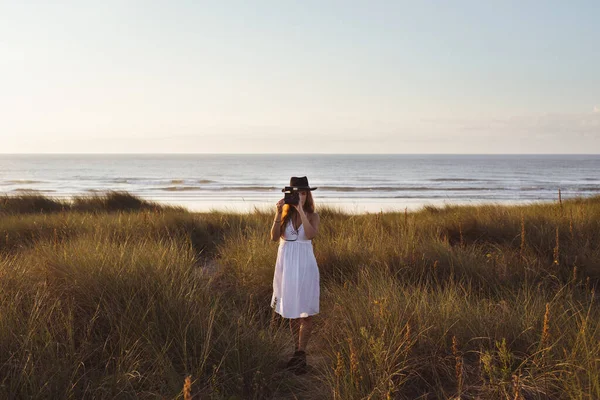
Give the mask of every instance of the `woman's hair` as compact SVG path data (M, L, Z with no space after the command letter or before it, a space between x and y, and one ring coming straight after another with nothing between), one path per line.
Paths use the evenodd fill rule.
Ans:
M286 224L289 219L294 217L297 212L296 208L286 203L283 207L282 217L281 221L280 230L281 236L284 233ZM313 213L315 209L314 205L314 201L312 197L311 191L306 191L306 199L303 208L306 213Z

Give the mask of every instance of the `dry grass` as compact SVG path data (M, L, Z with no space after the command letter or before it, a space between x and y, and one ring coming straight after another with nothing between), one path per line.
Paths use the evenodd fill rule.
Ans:
M600 398L600 314L596 292L600 274L600 198L578 199L559 203L509 207L496 206L428 208L416 213L347 215L334 209L320 209L322 229L314 244L322 282L321 312L309 350L309 362L318 360L309 376L300 379L279 369L292 347L286 324L272 314L269 304L276 245L267 239L272 215L259 211L248 214L206 213L197 215L178 208L164 208L123 193L66 202L35 196L0 199L0 398L295 398L380 399L449 398L522 399Z

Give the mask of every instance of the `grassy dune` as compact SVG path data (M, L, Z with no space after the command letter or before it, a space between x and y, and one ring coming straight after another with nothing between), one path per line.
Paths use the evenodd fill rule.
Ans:
M273 215L259 211L250 214L192 213L180 208L159 206L121 192L66 202L38 196L0 197L0 398L184 398L184 391L203 399L305 398L310 399L447 399L600 399L600 312L596 292L600 278L600 198L580 199L553 204L430 208L414 213L348 215L332 209L319 209L323 226L314 244L322 282L321 312L307 353L313 369L301 378L280 369L293 349L287 325L269 309L276 244L267 239Z

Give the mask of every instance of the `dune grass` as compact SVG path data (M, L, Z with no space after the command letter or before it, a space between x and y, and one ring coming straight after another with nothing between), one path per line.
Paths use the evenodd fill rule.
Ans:
M227 399L299 398L318 399L446 399L593 399L600 398L600 314L596 292L600 276L600 197L526 206L428 207L419 212L348 215L335 209L320 208L321 230L314 243L322 284L321 310L308 351L313 370L301 379L280 369L293 349L287 325L268 308L277 245L268 239L272 214L262 211L246 214L222 213L191 213L177 207L162 207L122 192L67 202L38 196L0 197L0 398L184 398L183 381L189 376L186 392L198 398Z

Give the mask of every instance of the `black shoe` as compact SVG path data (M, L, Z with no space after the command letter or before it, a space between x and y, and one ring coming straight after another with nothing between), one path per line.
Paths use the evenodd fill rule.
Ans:
M298 360L299 360L293 372L297 375L302 375L307 373L306 353L302 351L299 351Z
M306 355L305 357L305 352L301 351L295 351L293 355L289 361L288 362L286 368L295 371L304 361L304 365L306 363L305 361Z

